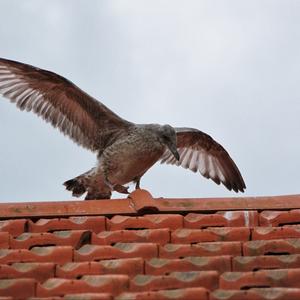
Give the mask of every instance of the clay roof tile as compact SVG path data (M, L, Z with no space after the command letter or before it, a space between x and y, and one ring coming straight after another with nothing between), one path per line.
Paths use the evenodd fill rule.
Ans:
M300 196L296 195L287 196L199 199L155 199L146 191L138 190L125 199L93 201L76 201L29 203L0 203L0 299L49 299L152 300L176 299L231 300L267 300L300 299Z

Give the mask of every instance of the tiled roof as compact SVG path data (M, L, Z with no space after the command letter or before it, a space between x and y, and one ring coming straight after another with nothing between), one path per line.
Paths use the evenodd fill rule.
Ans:
M200 199L153 199L149 193L141 189L131 194L128 199L118 200L83 201L6 204L0 204L0 299L68 299L165 300L170 299L185 300L287 300L300 299L300 195L289 196L246 198Z

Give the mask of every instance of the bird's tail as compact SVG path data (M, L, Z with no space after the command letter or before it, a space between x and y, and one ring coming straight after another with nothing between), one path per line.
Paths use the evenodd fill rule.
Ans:
M65 184L66 189L72 192L72 196L79 197L83 195L87 190L83 183L81 183L78 177L71 179L63 183L64 186Z
M106 199L110 199L111 195L111 191L109 187L104 184L102 176L97 172L98 171L94 168L89 171L63 183L67 190L71 191L73 196L78 197L82 196L83 194L87 192L85 199L87 200Z

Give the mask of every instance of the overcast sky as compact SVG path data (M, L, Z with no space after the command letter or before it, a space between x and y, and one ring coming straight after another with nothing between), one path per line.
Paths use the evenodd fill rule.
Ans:
M211 135L226 148L240 169L247 185L246 196L289 194L300 193L300 140L300 0L228 0L224 1L206 0L183 1L167 0L53 0L49 1L31 0L0 0L0 56L24 62L59 73L102 102L124 118L139 123L168 123L175 126L195 127ZM0 97L0 202L60 200L72 199L70 193L64 190L63 182L91 168L97 162L94 154L82 149L33 114L21 112L5 99ZM142 179L141 186L147 189L156 197L194 197L237 196L233 192L183 168L157 164ZM114 198L123 197L115 192Z

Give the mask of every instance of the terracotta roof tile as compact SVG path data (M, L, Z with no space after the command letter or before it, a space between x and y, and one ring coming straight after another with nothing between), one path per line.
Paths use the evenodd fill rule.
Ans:
M296 288L254 288L242 291L240 290L217 290L213 292L210 296L210 300L225 300L223 299L230 300L296 300L300 299L300 289Z
M252 240L264 240L288 238L300 238L300 227L257 227L252 230Z
M180 299L221 300L287 300L300 299L300 196L261 197L255 198L183 199L153 199L148 192L140 190L130 194L129 198L117 200L0 204L0 299L49 299L56 300L61 299L150 300Z
M250 236L250 232L249 228L241 227L224 227L222 228L218 228L196 229L180 229L172 231L171 238L171 242L175 244L186 243L190 244L202 242L230 241L248 241Z
M267 210L260 213L259 221L261 226L280 226L288 224L300 223L300 209L293 209L295 210L281 211L273 211Z
M195 228L197 229L211 227L252 227L258 225L258 211L250 211L246 210L244 211L222 211L209 214L205 214L191 213L187 214L184 218L184 228Z
M91 261L109 259L127 258L138 257L149 258L158 256L158 245L154 243L117 243L113 246L89 245L85 245L78 250L74 252L74 261Z
M219 284L220 288L225 289L248 289L252 287L298 287L300 279L300 269L277 269L275 270L260 270L256 272L226 272L221 275Z
M169 228L161 228L159 229L153 229L131 230L125 230L107 231L103 231L97 234L93 234L92 239L92 244L99 245L112 245L118 242L122 242L124 243L128 242L153 243L161 244L162 245L171 242L170 232Z
M180 300L208 300L208 292L205 288L201 287L197 287L199 288L192 288L178 289L166 290L147 292L125 293L121 294L120 296L116 297L116 300L169 300L173 299Z
M27 299L30 300L63 300L61 299L67 300L65 299L74 300L113 300L114 298L112 294L108 293L80 293L76 294L65 294L64 296L40 297L31 297Z
M130 281L130 290L135 292L140 291L147 291L184 288L191 287L204 287L210 290L215 290L218 286L219 276L218 272L214 271L191 271L189 272L173 272L168 275L138 275Z
M172 259L154 258L145 261L145 274L154 275L163 275L180 270L184 272L193 271L214 270L218 271L222 273L226 271L231 271L231 256L215 256L211 257L199 256L200 257L194 256L196 257L185 257L181 259Z
M0 264L0 278L3 279L27 278L32 278L36 280L37 281L42 282L50 278L55 277L55 263L14 263L10 265L4 264Z
M8 232L0 232L0 249L3 248L9 248L10 240L10 236Z
M96 233L98 233L104 230L106 226L105 221L106 223L106 218L102 216L96 216L98 217L91 216L85 217L87 216L80 216L76 217L62 218L46 219L42 218L35 222L28 220L28 232L39 233L50 232L60 230L60 231L65 230L91 230Z
M66 294L77 293L109 293L113 295L119 294L124 291L128 290L129 281L128 276L124 275L84 275L80 280L76 280L59 278L53 278L49 279L42 284L38 284L36 292L37 296L41 297L62 296Z
M241 272L250 271L254 271L262 269L273 269L296 268L300 268L300 254L284 255L273 255L251 256L238 256L232 258L232 270Z
M8 220L0 221L0 232L6 232L13 236L13 237L17 236L21 234L25 231L25 227L27 223L27 220L25 219L16 219L12 220Z
M246 242L243 245L243 252L245 256L251 256L278 254L276 255L283 254L300 254L300 238L298 239L285 239L263 240L258 240Z
M173 215L163 214L156 214L154 215L148 215L135 217L127 216L115 216L111 219L107 221L107 228L111 231L115 230L130 229L138 229L145 228L149 229L164 228L175 229L183 227L183 216L177 214Z
M73 259L73 248L70 246L62 246L54 247L51 246L47 247L34 247L30 250L24 249L0 249L0 263L5 264L20 262L48 262L61 263L65 263Z
M82 294L83 293L79 294L73 294L65 295L63 299L68 300L113 300L113 296L109 293L86 293Z
M36 285L36 281L33 279L24 278L21 278L17 279L1 279L0 282L0 296L10 296L14 298L15 299L22 299L33 296L35 295Z
M144 260L141 258L129 258L125 259L120 259L104 260L96 262L95 261L81 262L70 262L63 265L57 265L56 272L57 277L73 279L79 278L84 275L117 274L125 274L131 277L144 273Z
M187 256L209 256L230 255L235 255L233 256L241 255L242 249L242 242L229 242L225 243L221 242L209 242L205 243L189 244L167 244L163 246L159 246L159 256L163 258L181 258Z
M75 230L69 230L67 231L55 231L52 233L45 232L43 233L29 233L31 232L23 233L15 238L10 238L10 248L15 249L30 249L35 246L45 246L49 245L62 246L71 246L77 249L85 243L90 242L91 236L91 231ZM0 236L0 244L1 242L1 234Z

